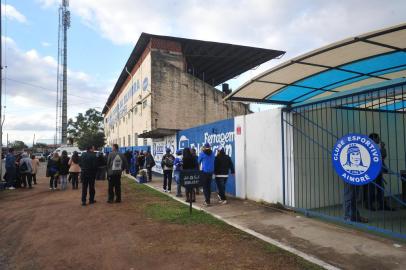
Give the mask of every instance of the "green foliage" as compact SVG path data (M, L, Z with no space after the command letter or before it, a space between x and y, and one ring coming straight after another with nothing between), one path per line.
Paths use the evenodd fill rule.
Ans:
M13 142L9 145L10 148L14 148L14 150L19 151L23 150L24 149L28 148L28 147L23 141L19 141L17 140Z
M100 112L95 109L91 108L84 113L79 113L75 120L73 119L69 119L68 124L68 136L73 139L73 141L77 143L79 148L83 149L90 145L100 148L105 145L105 139L103 121L103 117Z

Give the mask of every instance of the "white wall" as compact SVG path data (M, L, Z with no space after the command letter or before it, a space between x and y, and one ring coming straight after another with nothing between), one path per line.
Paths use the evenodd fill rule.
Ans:
M266 111L245 116L236 117L235 121L236 135L236 196L257 201L263 201L271 203L283 202L282 177L282 149L281 126L281 109L277 108ZM239 126L242 130L239 136L237 130Z

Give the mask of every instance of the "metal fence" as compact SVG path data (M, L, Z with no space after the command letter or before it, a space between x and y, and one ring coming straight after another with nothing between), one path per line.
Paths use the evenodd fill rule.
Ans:
M354 92L350 94L337 96L328 100L300 105L286 109L282 115L284 183L284 202L286 206L302 211L309 215L313 215L348 223L375 231L381 232L395 237L406 238L406 178L402 178L402 174L406 176L406 83L386 87ZM331 157L333 147L338 139L349 133L357 133L369 136L374 133L379 135L382 154L383 161L382 175L369 184L362 186L348 186L338 176L333 169ZM345 218L345 207L348 202L348 188L354 189L354 201L356 209L359 214L355 220Z

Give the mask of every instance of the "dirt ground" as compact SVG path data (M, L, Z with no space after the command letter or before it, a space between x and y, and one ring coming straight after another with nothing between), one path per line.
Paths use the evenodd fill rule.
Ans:
M153 196L149 197L137 190L136 186L123 179L123 203L110 205L106 203L107 181L96 181L96 204L83 207L80 203L81 190L52 191L48 190L48 180L39 176L39 183L34 188L0 192L0 269L150 269L314 269L318 269L296 257L266 244L231 227L208 224L179 224L152 218L145 213L146 205L156 202L160 197Z

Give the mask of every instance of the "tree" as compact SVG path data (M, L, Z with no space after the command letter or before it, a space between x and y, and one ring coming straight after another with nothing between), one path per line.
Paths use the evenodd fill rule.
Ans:
M94 146L97 148L104 146L105 142L103 119L101 112L95 109L91 108L86 111L85 114L79 113L75 120L69 118L68 125L68 135L73 141L77 143L79 148L84 149L88 146Z
M17 141L12 142L9 147L12 148L13 148L18 151L24 150L25 149L29 147L22 141L15 140Z

